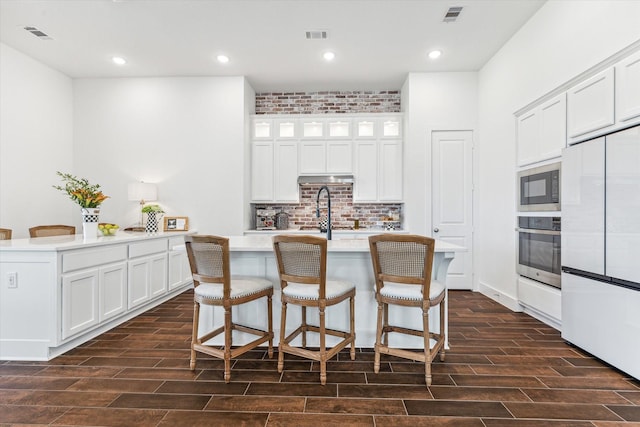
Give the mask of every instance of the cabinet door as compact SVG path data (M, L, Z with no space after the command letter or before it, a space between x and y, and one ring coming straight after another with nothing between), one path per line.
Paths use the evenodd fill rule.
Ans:
M616 65L616 118L618 122L628 122L632 119L640 117L640 52L636 52Z
M355 179L353 190L353 198L354 202L377 201L378 173L378 146L376 140L373 141L359 141L355 143L354 175Z
M273 124L271 120L261 119L255 119L252 123L252 135L254 139L267 139L273 137L273 133L272 128L273 128Z
M150 270L151 266L146 258L140 258L128 262L128 308L130 309L143 303L150 299L149 279L151 274Z
M275 201L280 202L297 202L299 197L298 185L297 181L298 173L298 143L295 141L276 142L275 149Z
M564 93L541 105L539 109L539 113L540 131L539 135L537 160L543 160L560 157L562 153L562 149L566 147L566 97Z
M167 290L167 253L162 253L149 258L150 267L149 286L151 298L165 294Z
M334 174L347 173L352 173L352 146L350 141L328 141L326 147L326 173Z
M168 259L169 266L168 271L168 284L169 290L172 290L183 285L191 280L191 274L186 251L182 250L173 250L169 252Z
M62 276L62 339L65 339L78 333L86 330L99 323L98 295L99 269L92 269Z
M300 143L300 174L321 174L326 172L326 145L324 141L304 141Z
M539 136L539 119L538 110L535 109L517 118L517 162L518 166L526 165L535 162L537 156Z
M274 147L272 142L252 142L251 166L251 197L253 201L269 201L273 200L274 194L274 170L273 165Z
M402 201L402 144L398 141L381 141L379 148L379 164L380 168L379 183L379 201Z
M124 312L127 308L126 294L127 288L127 262L123 262L100 268L99 273L99 319L101 322Z
M613 68L609 68L578 85L572 88L568 92L568 137L573 138L614 124L614 72Z

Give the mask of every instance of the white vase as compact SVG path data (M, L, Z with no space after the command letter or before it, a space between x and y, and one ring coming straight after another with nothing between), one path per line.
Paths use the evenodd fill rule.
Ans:
M98 238L98 226L100 210L99 208L82 208L81 211L83 218L83 237L86 239Z

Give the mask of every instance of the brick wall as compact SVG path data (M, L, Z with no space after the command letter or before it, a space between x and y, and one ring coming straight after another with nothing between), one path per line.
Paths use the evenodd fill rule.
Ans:
M388 90L386 91L331 91L309 92L272 92L256 94L256 114L324 114L347 113L381 113L400 112L400 90Z
M360 228L380 228L384 226L382 222L388 215L397 216L402 220L402 203L391 204L353 203L352 190L352 185L330 186L332 209L332 224L335 229L353 228L355 218L360 220ZM266 208L282 210L289 215L289 228L318 227L319 220L316 216L316 198L321 185L300 186L300 202L283 204L254 204L255 209L262 209ZM322 218L327 215L327 209L326 193L322 193L320 200L320 214Z

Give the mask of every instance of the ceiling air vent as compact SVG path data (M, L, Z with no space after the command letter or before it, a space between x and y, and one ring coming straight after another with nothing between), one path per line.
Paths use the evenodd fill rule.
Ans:
M306 31L306 39L311 40L316 40L327 39L327 31L323 30L315 30L311 31Z
M463 8L461 7L450 7L446 13L444 17L443 22L452 22L456 21L460 14Z
M42 40L52 40L52 38L48 35L35 27L27 26L28 27L24 27L24 29L37 37Z

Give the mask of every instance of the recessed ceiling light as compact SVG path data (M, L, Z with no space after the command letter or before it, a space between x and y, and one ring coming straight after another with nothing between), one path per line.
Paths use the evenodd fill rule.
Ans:
M126 64L126 60L124 58L115 56L117 57L113 57L112 60L115 64L119 65L123 65Z
M228 63L229 61L229 57L225 55L219 55L215 58L221 63Z
M332 61L335 57L335 53L330 51L328 51L323 54L323 58L327 61Z
M436 59L440 57L442 53L440 50L434 50L430 52L429 51L428 57L432 59Z

